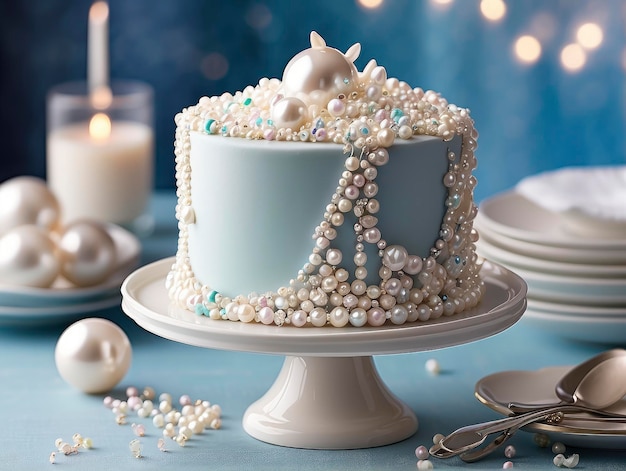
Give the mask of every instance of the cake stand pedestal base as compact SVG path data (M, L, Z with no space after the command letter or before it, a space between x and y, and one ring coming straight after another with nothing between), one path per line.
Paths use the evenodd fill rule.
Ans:
M244 413L243 427L249 435L262 441L283 446L312 449L351 449L388 445L412 436L417 431L417 419L413 411L390 392L378 374L372 356L432 350L474 341L491 336L508 328L520 318L526 308L526 284L520 277L500 266L486 261L480 269L486 291L479 305L454 316L399 326L324 328L282 326L214 320L193 313L170 303L165 281L174 259L170 257L143 267L128 276L122 286L122 308L138 325L155 334L171 340L199 347L281 355L286 357L283 367L272 387Z
M366 448L391 444L412 436L418 429L417 418L411 409L390 392L378 374L371 356L355 357L309 357L287 356L277 379L265 395L247 409L243 419L243 427L248 434L262 441L288 447L319 449L347 449Z

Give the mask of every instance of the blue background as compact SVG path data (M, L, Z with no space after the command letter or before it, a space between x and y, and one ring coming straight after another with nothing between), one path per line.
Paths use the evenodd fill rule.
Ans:
M625 164L625 43L626 3L621 0L585 1L540 0L506 1L507 15L499 22L488 22L480 13L479 0L457 0L444 7L427 0L385 0L378 9L365 9L355 0L280 1L146 0L110 0L111 77L146 81L154 87L157 138L155 184L158 189L174 187L173 139L175 114L188 105L195 104L200 96L239 90L263 77L281 77L284 66L293 55L308 46L309 31L317 30L329 45L344 51L355 42L363 44L357 66L360 70L372 57L387 68L388 74L416 86L441 92L451 102L470 109L479 131L478 199L510 187L524 176L563 166ZM91 1L41 0L18 2L3 0L0 4L0 181L23 173L45 177L45 95L57 83L85 78L87 17ZM576 27L589 20L598 23L604 29L604 40L598 49L589 52L585 66L575 73L565 71L558 60L561 48L575 40ZM521 64L513 55L513 44L518 35L531 33L541 39L542 57L532 65Z

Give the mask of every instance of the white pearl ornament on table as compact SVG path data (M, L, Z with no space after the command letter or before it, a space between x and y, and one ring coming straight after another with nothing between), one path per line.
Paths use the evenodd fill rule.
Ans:
M56 248L48 233L40 227L30 224L16 227L5 233L0 239L0 282L5 283L31 287L41 288L50 286L59 274L60 264L56 256Z
M35 177L24 176L14 178L5 182L0 185L0 283L37 288L50 288L60 274L77 287L94 286L105 281L114 272L117 261L117 249L114 241L107 228L101 222L86 219L73 221L63 228L60 222L61 209L55 196L49 189L44 181Z
M18 226L32 224L47 230L54 230L60 222L60 209L58 201L43 180L29 176L21 176L6 181L0 185L0 235Z
M121 381L130 366L132 355L132 348L129 340L124 331L111 321L99 318L88 318L77 322L68 327L61 335L56 345L55 352L55 362L59 373L64 380L81 391L91 394L103 393L110 390Z
M58 245L61 262L60 268L63 276L77 286L92 286L102 282L107 279L114 269L116 261L116 249L113 239L102 224L95 221L77 220L65 227L60 236Z

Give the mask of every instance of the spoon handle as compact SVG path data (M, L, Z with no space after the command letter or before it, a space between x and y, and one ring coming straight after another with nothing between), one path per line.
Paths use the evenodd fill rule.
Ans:
M563 406L563 407L568 406L576 407L576 412L586 412L593 415L605 418L609 418L626 419L626 414L619 412L614 412L608 409L596 409L580 405L562 402L563 403L541 404L532 405L519 403L510 403L506 406L510 411L517 415L549 408Z
M467 426L458 429L442 439L439 443L430 448L430 452L433 456L446 458L468 452L480 446L491 433L504 432L501 439L496 438L495 442L484 449L480 457L484 456L494 450L506 440L518 429L536 421L547 420L555 424L562 420L564 412L578 409L574 406L560 406L534 411L524 414Z

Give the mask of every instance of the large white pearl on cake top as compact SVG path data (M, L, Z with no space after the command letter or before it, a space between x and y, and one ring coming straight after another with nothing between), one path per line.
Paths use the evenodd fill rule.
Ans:
M0 234L20 225L32 224L48 230L54 229L60 221L60 212L59 203L44 181L35 177L27 176L21 176L9 180L0 185Z
M325 106L329 100L342 93L347 94L359 87L358 72L353 63L360 53L360 45L356 44L348 50L346 54L336 49L328 47L320 36L313 32L311 36L312 47L301 52L292 58L285 68L282 81L284 96L307 96L311 104Z
M58 245L61 261L61 272L63 276L76 285L81 287L90 286L100 283L107 279L115 267L116 261L116 248L113 240L103 224L95 221L77 220L67 226L61 234Z
M0 282L17 285L41 288L48 288L56 278L59 272L59 263L55 254L56 248L46 231L40 227L33 225L22 225L7 232L0 239Z
M132 352L130 341L122 329L110 321L99 318L89 318L78 321L67 328L61 335L56 345L55 352L55 362L59 373L65 381L84 392L94 394L107 392L117 385L127 372L131 362Z

